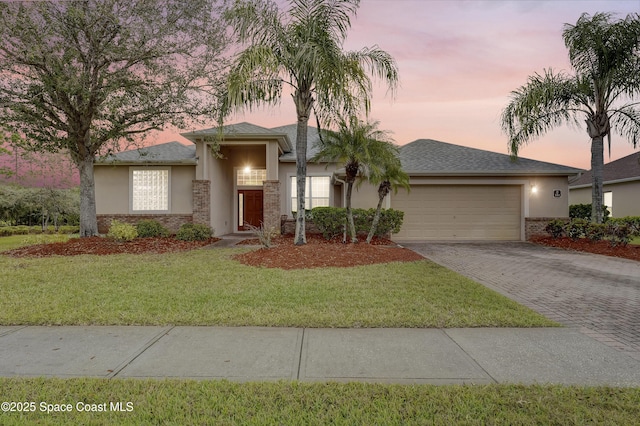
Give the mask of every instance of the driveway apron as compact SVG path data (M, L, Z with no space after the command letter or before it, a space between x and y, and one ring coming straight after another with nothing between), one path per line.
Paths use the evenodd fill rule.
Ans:
M639 360L640 356L640 262L592 254L541 246L525 242L475 242L469 243L453 242L399 242L404 246L441 265L468 277L566 326L577 328L582 332Z

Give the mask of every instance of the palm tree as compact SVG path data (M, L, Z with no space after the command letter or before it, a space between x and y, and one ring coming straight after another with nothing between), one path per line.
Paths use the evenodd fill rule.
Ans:
M568 49L570 62L575 74L557 73L546 69L543 75L536 74L530 77L527 84L512 92L512 98L502 115L502 127L509 137L509 148L513 156L517 156L519 148L524 144L554 128L567 123L578 125L584 120L591 142L591 165L593 178L592 191L592 222L601 223L603 218L603 197L602 184L604 137L608 137L609 153L612 129L631 142L636 148L640 134L640 112L638 102L631 101L640 94L640 59L639 54L640 32L640 19L638 14L630 14L623 20L611 22L611 15L607 13L597 13L592 16L583 13L575 25L565 24L563 31L564 42Z
M400 186L410 192L409 176L402 170L400 161L396 154L383 166L381 173L375 173L369 176L369 182L374 183L379 183L378 190L378 194L379 198L376 210L369 233L366 240L368 245L375 234L380 218L383 200L389 194L392 189L396 192Z
M362 178L374 175L380 176L385 165L390 163L397 158L397 147L393 144L388 132L376 129L380 122L364 122L352 115L348 122L341 118L338 123L338 131L334 132L325 131L321 139L319 152L314 156L313 161L324 161L344 164L346 177L346 210L349 233L352 243L357 243L357 238L351 205L353 187L358 177Z
M398 80L397 66L393 58L387 53L376 46L345 52L342 47L351 23L350 18L355 16L360 0L289 0L290 10L282 15L273 0L237 0L235 4L226 14L240 42L248 46L234 58L228 81L227 94L224 104L226 111L254 108L259 105L274 105L280 102L284 86L289 87L296 107L297 121L296 154L297 210L295 245L305 244L305 189L307 154L307 127L312 110L319 126L321 121L330 122L330 117L340 114L355 114L363 109L368 112L372 89L372 84L369 74L386 81L391 91L395 90Z

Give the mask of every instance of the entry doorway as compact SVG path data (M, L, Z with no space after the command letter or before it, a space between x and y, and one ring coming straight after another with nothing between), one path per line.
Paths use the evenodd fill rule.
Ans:
M238 231L243 231L248 230L245 226L246 223L256 227L260 227L263 220L263 190L238 190L237 203L238 201Z

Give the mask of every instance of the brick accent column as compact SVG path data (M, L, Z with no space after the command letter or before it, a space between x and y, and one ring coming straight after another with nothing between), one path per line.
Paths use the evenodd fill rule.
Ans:
M569 218L563 217L541 217L537 218L525 218L525 240L529 240L535 236L547 236L549 235L545 230L546 225L551 221L557 219L563 220L567 222L569 221Z
M211 227L210 219L211 221L210 202L210 180L192 180L193 202L193 223L198 224L203 224Z
M281 223L280 222L280 182L276 180L264 181L263 188L263 226L267 229L272 229L280 234Z

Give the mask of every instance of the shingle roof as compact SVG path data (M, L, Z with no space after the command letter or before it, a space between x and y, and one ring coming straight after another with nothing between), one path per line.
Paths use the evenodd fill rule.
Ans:
M409 174L436 175L474 174L485 175L494 174L525 175L532 174L573 175L583 170L556 164L523 158L513 159L508 155L427 139L420 139L400 147L400 157L403 169Z
M195 145L187 146L175 141L170 142L112 154L103 159L97 161L98 164L103 163L109 164L114 163L135 163L160 164L169 163L192 164L196 164L197 162L195 151Z
M222 128L224 136L245 135L277 135L278 133L266 128L246 122L236 123L237 124L224 125ZM218 133L218 127L213 127L211 128L198 130L192 132L182 133L182 135L188 138L200 136L216 136Z
M240 123L222 126L222 133L224 138L228 140L255 139L268 138L277 140L282 151L286 153L292 150L292 143L289 135L276 129L270 129L245 122ZM219 137L219 129L216 127L180 134L195 143L197 139L204 137ZM295 136L293 140L295 141Z
M640 152L635 152L635 153L608 163L604 165L603 172L603 182L608 183L616 181L630 180L635 179L640 179ZM583 174L576 180L570 183L570 187L591 186L592 182L592 172L589 170Z
M296 162L296 149L295 149L297 134L297 124L292 124L290 125L282 126L270 129L273 131L286 134L289 139L292 143L292 148L290 152L287 152L281 155L279 159L284 162ZM309 125L307 132L307 160L310 160L318 152L320 140L317 128L311 127Z

